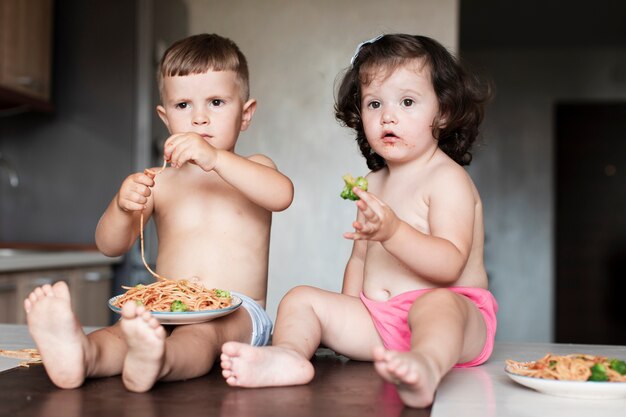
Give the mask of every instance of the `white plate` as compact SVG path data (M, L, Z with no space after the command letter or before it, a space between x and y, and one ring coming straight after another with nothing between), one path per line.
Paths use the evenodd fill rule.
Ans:
M181 312L150 312L154 317L158 319L161 324L170 324L174 325L191 324L209 321L232 313L240 307L242 303L242 299L236 296L232 296L232 301L231 306L221 309ZM122 295L114 296L107 302L110 309L119 314L121 313L121 309L113 305L117 298L121 297Z
M522 385L546 394L563 397L583 399L621 399L626 397L626 382L607 382L585 381L572 381L552 380L527 376L523 376L515 374L505 369L506 374L514 381Z

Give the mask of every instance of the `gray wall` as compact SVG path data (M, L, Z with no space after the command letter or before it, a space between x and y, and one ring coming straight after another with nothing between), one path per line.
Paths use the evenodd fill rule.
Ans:
M626 101L626 49L616 47L597 48L572 47L568 48L501 48L464 50L463 55L472 64L485 68L495 81L497 90L495 99L488 109L485 125L485 144L478 152L470 171L481 193L485 208L486 235L486 256L492 290L500 303L498 335L499 340L530 341L549 341L553 339L554 295L555 280L554 261L554 188L553 179L554 119L555 103L563 101Z

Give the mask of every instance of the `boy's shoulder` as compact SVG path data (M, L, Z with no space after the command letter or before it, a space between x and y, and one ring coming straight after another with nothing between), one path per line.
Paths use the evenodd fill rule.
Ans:
M272 161L272 159L262 154L254 154L247 157L245 157L251 161L273 168L276 168L276 164Z

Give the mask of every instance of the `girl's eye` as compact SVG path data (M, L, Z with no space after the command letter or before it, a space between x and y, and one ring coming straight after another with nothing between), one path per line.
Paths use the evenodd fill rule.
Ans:
M368 104L369 109L370 108L373 109L377 109L381 107L381 103L377 101L373 101Z
M410 107L414 104L414 100L412 99L410 99L406 98L408 99L403 99L402 104L405 107Z

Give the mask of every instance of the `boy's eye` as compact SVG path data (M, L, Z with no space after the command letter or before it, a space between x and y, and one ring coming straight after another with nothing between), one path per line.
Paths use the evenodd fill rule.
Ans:
M414 100L412 99L406 98L408 99L403 99L402 104L405 107L409 107L413 105L414 104Z
M174 107L181 109L186 109L188 107L188 103L184 102L183 102L176 104L176 106Z
M219 107L223 105L224 103L224 101L220 99L214 99L211 101L211 105L215 107Z

